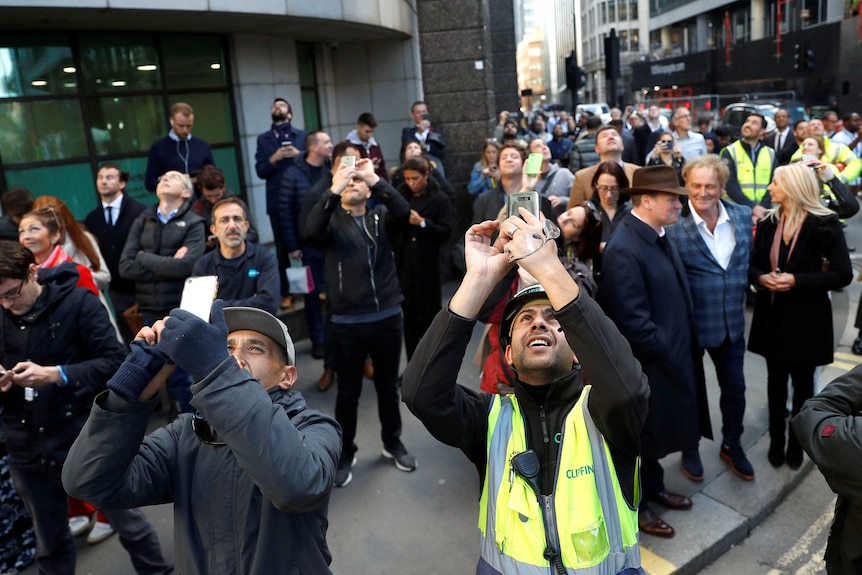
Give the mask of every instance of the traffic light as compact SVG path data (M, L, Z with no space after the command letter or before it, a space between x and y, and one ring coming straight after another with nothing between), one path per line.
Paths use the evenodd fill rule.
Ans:
M813 50L809 49L805 51L804 58L804 67L806 72L813 72L815 67L815 54Z
M566 82L569 89L575 90L578 88L577 81L577 72L578 68L574 53L565 57L565 66Z
M587 83L587 73L584 67L577 67L577 81L576 85L578 89L582 89L586 87Z
M794 44L794 70L801 70L802 68L804 57L804 50L802 44Z

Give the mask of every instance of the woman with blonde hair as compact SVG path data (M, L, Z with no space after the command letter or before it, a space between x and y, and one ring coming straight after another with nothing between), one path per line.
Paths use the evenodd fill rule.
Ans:
M768 187L775 208L758 221L748 279L758 290L747 349L766 358L770 444L768 459L775 468L786 462L794 471L802 465L802 450L796 437L791 432L785 453L787 385L788 377L792 378L793 389L792 414L796 415L805 401L813 395L815 366L832 363L834 350L831 303L828 292L848 285L852 278L851 264L841 225L836 215L820 203L820 183L814 169L800 163L776 168L773 181Z

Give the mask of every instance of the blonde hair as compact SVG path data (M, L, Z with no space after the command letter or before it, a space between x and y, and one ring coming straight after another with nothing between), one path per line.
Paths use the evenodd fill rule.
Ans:
M717 178L723 190L730 176L727 160L716 154L705 154L694 158L688 161L683 165L682 172L683 180L687 182L692 171L698 168L703 168L711 170Z
M797 163L776 168L773 179L774 185L780 187L790 201L790 205L787 216L789 222L801 220L809 213L819 216L834 215L834 212L823 206L819 199L821 188L820 182L812 169L802 164ZM777 221L784 211L780 204L768 212L766 217Z

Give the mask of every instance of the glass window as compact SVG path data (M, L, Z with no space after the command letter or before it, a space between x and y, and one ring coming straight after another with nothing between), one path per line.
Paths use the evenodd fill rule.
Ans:
M81 220L97 205L97 194L95 190L95 180L89 163L80 163L57 166L50 166L17 170L6 170L5 175L6 182L9 188L22 187L29 189L34 196L51 195L59 198L70 208L76 219Z
M607 22L607 6L604 2L600 4L601 20L601 24L606 24Z
M640 51L638 38L639 34L637 29L631 29L629 32L630 50L634 52L638 52Z
M631 0L629 7L629 16L630 20L634 20L638 19L638 5L637 0Z
M232 143L234 138L231 120L231 111L228 93L195 93L193 94L178 94L170 96L172 104L178 102L186 102L194 109L194 119L193 136L204 139L211 145L222 143ZM162 135L167 134L169 126L164 126ZM165 112L162 122L167 122L167 116L170 112Z
M304 128L308 131L319 130L321 125L317 90L314 51L314 45L307 43L296 43L302 104L304 119Z
M125 188L124 193L148 206L157 202L157 196L145 188L145 174L148 161L148 157L144 157L110 160L119 165L122 169L130 174L130 178ZM95 174L91 174L91 181L95 183Z
M14 36L7 36L4 40L0 40L0 98L52 95L56 94L73 93L77 92L77 77L71 50L65 40L34 35L26 39Z
M221 38L217 36L205 35L171 34L162 37L162 48L164 56L164 72L167 89L221 88L227 86L227 73L225 65L225 58Z
M118 92L132 90L155 90L161 88L158 57L154 44L154 37L147 35L123 34L90 34L80 36L81 59L85 85L87 93Z
M161 105L162 99L154 94L149 96L107 97L90 99L87 103L90 128L97 156L100 156L148 151L152 142L163 136L165 120Z
M609 22L616 22L616 0L610 0L608 3L608 18Z
M213 150L213 158L215 163L222 171L225 177L227 188L239 195L241 188L241 184L237 162L237 152L235 147L226 147Z
M629 47L628 36L628 30L621 30L619 36L619 40L620 52L624 52L628 51Z
M44 100L28 102L12 101L0 103L0 157L5 165L31 162L57 160L78 157L87 157L88 153L79 101L75 99L67 100Z
M621 0L619 4L619 21L622 22L626 21L628 17L627 12L627 8L628 4L627 4L626 0Z

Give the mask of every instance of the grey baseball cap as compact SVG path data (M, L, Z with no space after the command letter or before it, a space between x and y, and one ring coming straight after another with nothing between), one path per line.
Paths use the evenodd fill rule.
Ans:
M226 324L229 332L241 330L249 330L264 334L273 340L285 350L287 358L287 365L295 365L295 348L287 327L284 323L271 314L261 309L249 307L227 307L223 310Z

